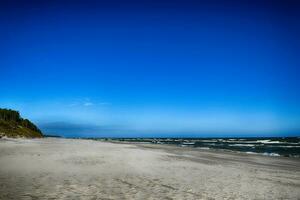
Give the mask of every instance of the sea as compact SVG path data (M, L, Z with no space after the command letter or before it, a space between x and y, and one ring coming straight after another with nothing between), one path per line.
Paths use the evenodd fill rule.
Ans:
M130 142L147 143L157 144L174 145L182 147L187 147L203 149L209 149L222 150L242 152L249 154L259 154L267 156L272 156L295 157L300 158L300 137L275 137L267 138L262 138L124 138L112 139L114 140Z

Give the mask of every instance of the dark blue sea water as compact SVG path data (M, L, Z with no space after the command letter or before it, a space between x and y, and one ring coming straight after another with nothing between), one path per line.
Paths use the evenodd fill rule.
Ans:
M166 144L175 145L183 147L190 147L204 149L219 149L226 150L243 152L251 154L259 154L271 156L297 157L300 157L300 137L282 137L278 138L203 138L199 139L193 138L157 138L135 139L137 138L118 139L116 140L131 142L139 142L159 144Z

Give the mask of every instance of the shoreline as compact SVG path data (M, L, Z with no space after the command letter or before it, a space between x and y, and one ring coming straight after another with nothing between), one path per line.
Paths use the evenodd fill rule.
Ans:
M155 143L148 141L150 142L139 142L132 140L134 141L124 141L117 139L108 140L96 139L89 139L87 140L92 140L99 141L116 143L125 144L133 144L138 145L142 144L149 145L155 145L170 146L182 148L188 148L202 150L216 151L224 152L230 152L242 154L250 154L264 156L279 157L298 158L299 160L300 156L299 153L296 155L288 155L288 156L274 152L257 152L253 151L253 149L246 151L222 148L206 147L200 147L187 144L181 144L161 143ZM200 139L193 139L196 140L202 140ZM299 146L295 146L298 148L299 148Z
M237 199L296 199L300 197L300 160L296 158L266 156L232 152L199 149L157 144L141 144L110 142L80 139L46 138L39 139L0 139L0 199L129 199Z

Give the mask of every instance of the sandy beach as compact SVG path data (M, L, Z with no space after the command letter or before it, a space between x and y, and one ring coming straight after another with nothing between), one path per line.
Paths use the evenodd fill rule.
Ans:
M294 158L274 157L248 154L187 148L163 145L145 144L130 144L114 143L86 140L46 138L42 139L0 139L0 199L300 199L300 158Z

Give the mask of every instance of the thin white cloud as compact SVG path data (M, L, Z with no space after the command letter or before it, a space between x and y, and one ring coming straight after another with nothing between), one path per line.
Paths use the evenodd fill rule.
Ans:
M78 99L77 101L71 102L72 103L68 104L68 107L79 107L84 106L82 107L97 106L104 106L111 105L111 103L103 101L104 102L92 102L89 98L86 98L82 99Z
M111 105L111 103L107 102L101 102L97 104L101 105Z
M91 102L86 102L82 105L85 106L92 106L95 105Z

